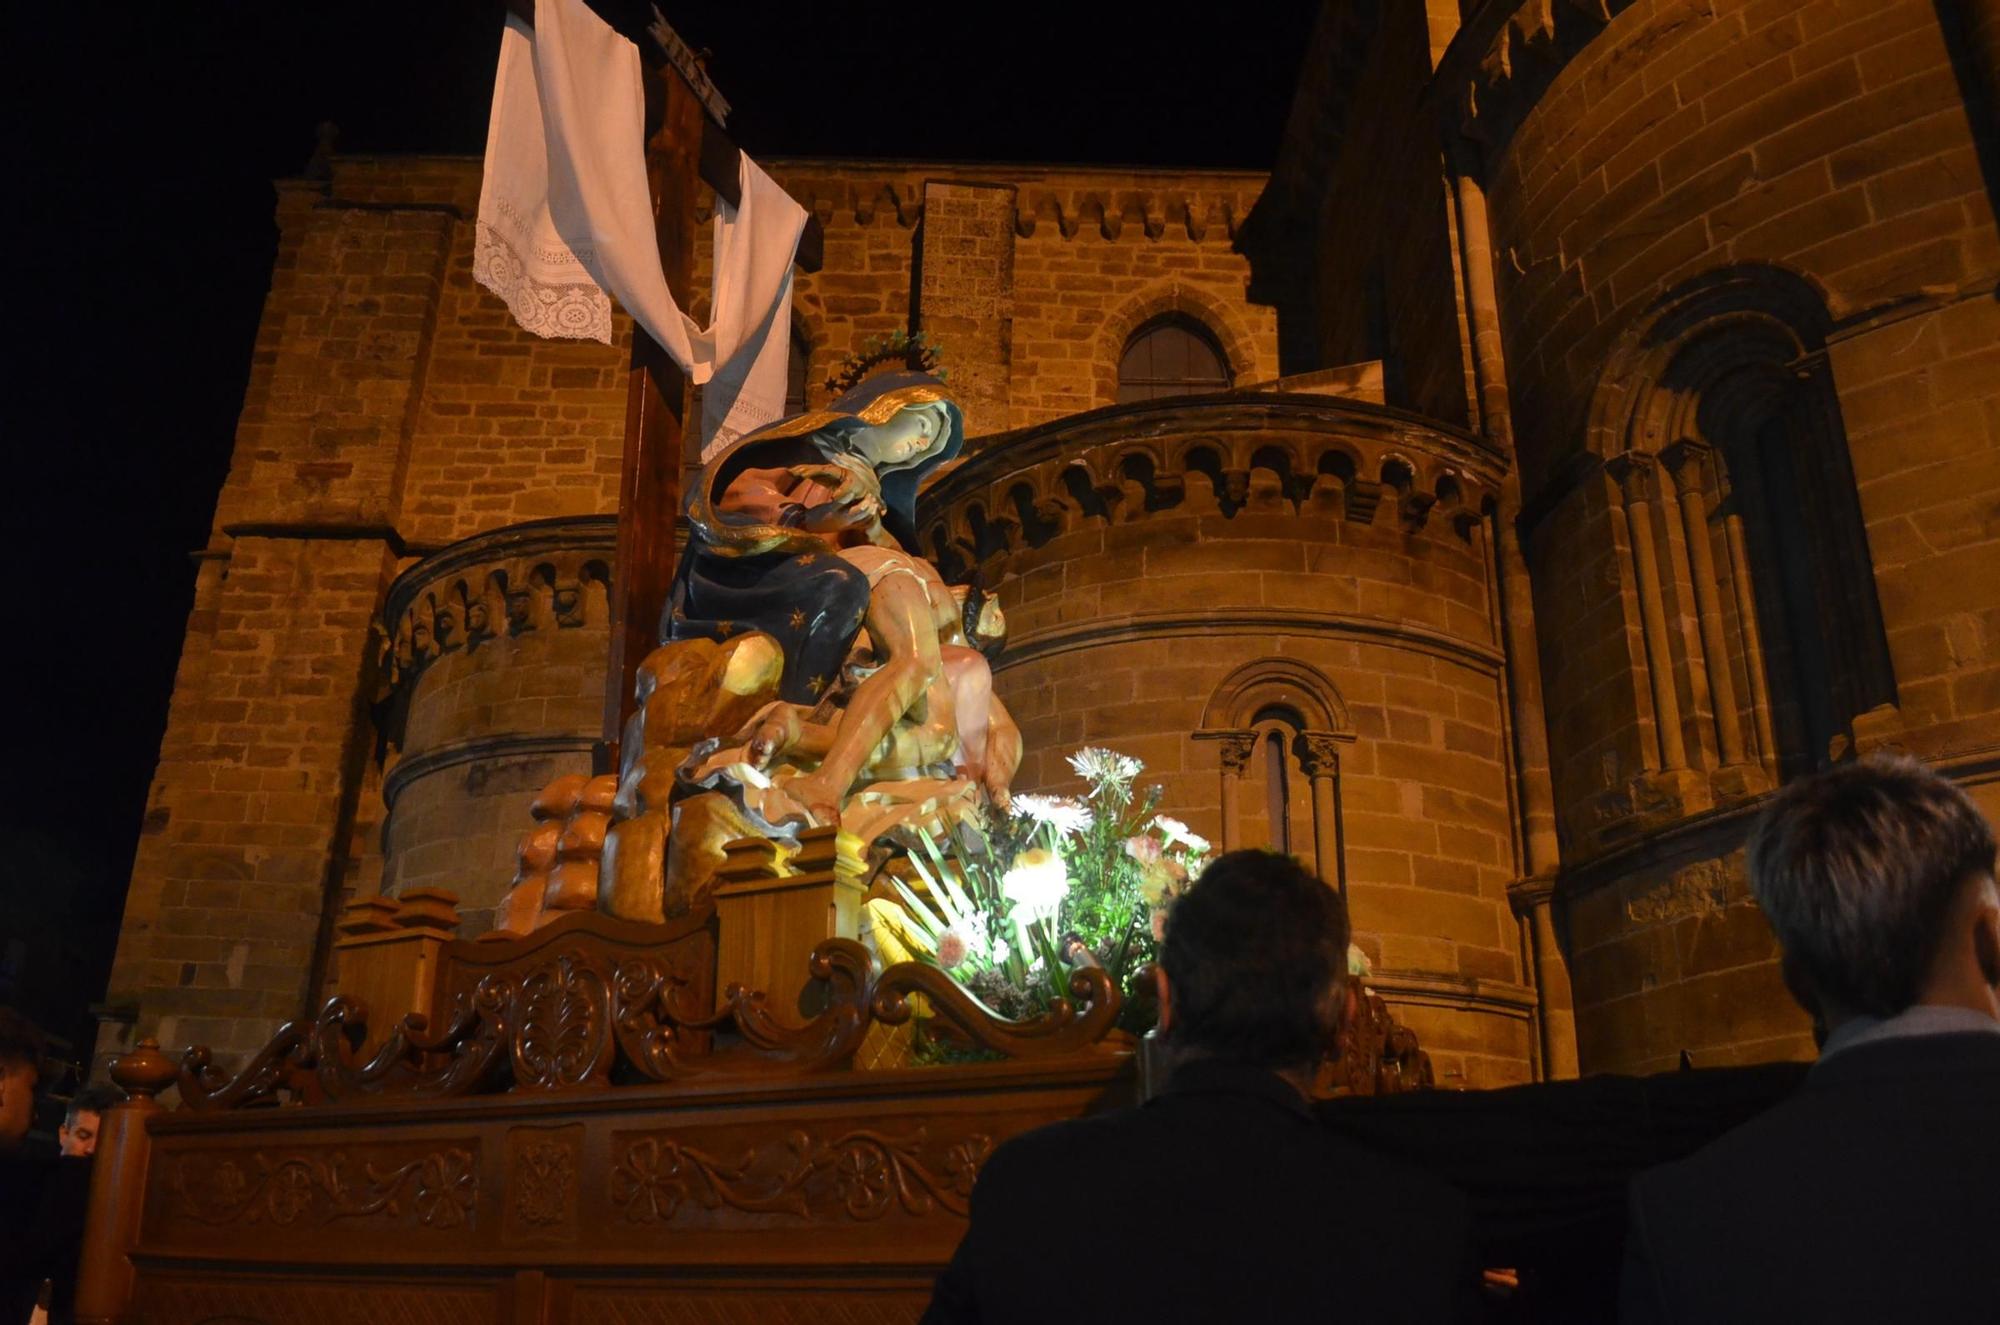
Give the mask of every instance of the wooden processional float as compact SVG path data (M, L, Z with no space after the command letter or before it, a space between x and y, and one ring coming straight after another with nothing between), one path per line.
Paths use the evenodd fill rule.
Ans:
M837 892L852 885L832 829L804 832L795 853L745 841L718 903L656 925L579 910L520 938L458 940L450 895L431 890L355 904L341 923L340 988L313 1021L289 1023L234 1074L218 1071L198 1046L174 1061L149 1040L110 1066L128 1098L104 1115L78 1301L80 1321L185 1325L207 1322L442 1321L914 1320L963 1231L976 1173L997 1144L1032 1127L1137 1100L1135 1041L1115 1028L1122 1000L1100 968L1073 972L1073 1000L1025 1023L997 1019L934 965L878 965L852 937L826 937L795 962L797 978L782 997L715 980L732 923L790 935L809 917L835 924ZM1421 1084L1422 1054L1373 994L1343 1053L1340 1088L1367 1094ZM920 1008L933 1034L984 1060L912 1066L908 1030ZM1051 1192L1051 1206L1088 1223L1077 1192ZM773 895L789 923L770 925Z

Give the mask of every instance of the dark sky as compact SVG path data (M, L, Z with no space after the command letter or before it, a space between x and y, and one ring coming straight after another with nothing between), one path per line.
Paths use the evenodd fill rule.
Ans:
M299 171L323 119L338 124L342 151L478 153L482 148L501 13L500 0L409 0L316 4L298 0L180 4L52 4L10 12L10 223L5 444L14 547L12 637L4 648L8 738L0 803L0 1001L21 1001L73 1036L89 1024L77 1009L101 994L190 601L193 551L203 545L227 462L275 244L270 180ZM729 128L750 153L1247 167L1270 165L1316 5L1308 0L1225 6L1026 0L993 5L664 1L663 7L735 107Z

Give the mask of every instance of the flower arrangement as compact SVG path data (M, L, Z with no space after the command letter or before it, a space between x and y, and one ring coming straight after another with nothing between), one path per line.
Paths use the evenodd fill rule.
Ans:
M871 902L878 939L935 964L1002 1016L1029 1018L1069 994L1070 972L1083 965L1101 966L1120 989L1132 994L1137 975L1156 955L1167 909L1204 866L1210 845L1177 819L1155 813L1161 789L1136 785L1144 764L1129 756L1092 746L1068 758L1088 789L1078 799L1016 794L1005 812L990 812L982 826L961 826L946 842L921 834L908 856L906 877L891 869L882 876L893 896ZM1151 1022L1150 1004L1142 997L1128 1003L1134 1022Z

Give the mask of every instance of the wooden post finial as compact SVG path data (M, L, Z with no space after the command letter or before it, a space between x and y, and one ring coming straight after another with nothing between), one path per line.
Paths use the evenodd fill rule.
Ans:
M109 1077L133 1100L150 1100L178 1078L179 1065L162 1052L157 1041L149 1036L140 1040L133 1051L110 1058L108 1066Z

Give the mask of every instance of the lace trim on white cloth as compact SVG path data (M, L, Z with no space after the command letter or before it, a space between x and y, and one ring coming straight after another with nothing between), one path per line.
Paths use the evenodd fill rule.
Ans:
M740 203L715 210L713 326L697 326L678 306L664 276L645 160L644 95L638 49L580 0L536 0L533 29L511 13L502 34L476 229L474 279L504 300L520 326L538 336L610 341L612 297L704 391L704 437L733 439L781 415L785 396L793 257L807 218L804 209L747 157L739 157Z
M516 247L494 228L481 220L477 223L473 272L474 280L503 299L520 327L536 335L549 338L588 339L610 344L612 326L610 297L587 277L576 283L550 283L535 279Z

